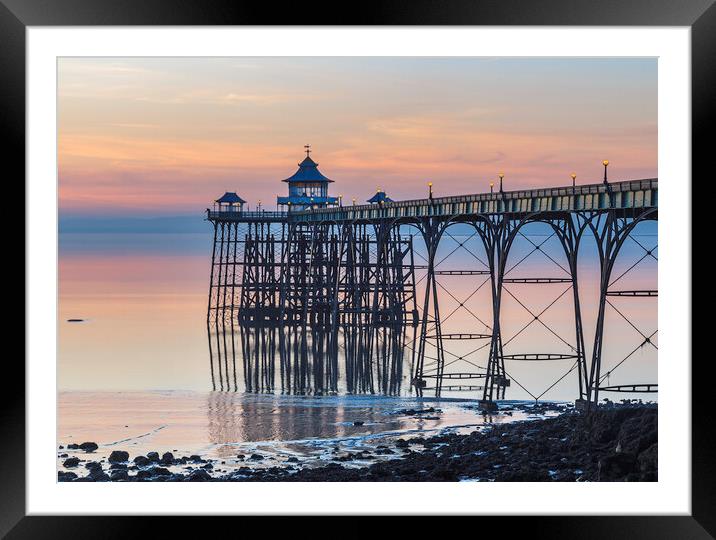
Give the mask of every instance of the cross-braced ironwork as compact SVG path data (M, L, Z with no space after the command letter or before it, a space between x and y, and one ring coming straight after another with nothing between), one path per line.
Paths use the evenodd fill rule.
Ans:
M647 248L633 236L636 227L643 223L658 219L658 210L655 206L650 208L635 208L622 213L611 212L592 216L588 223L597 241L600 269L600 294L589 383L590 401L597 403L600 391L613 392L635 391L634 388L646 388L644 392L654 392L657 387L656 383L603 386L603 382L610 377L614 370L621 366L639 350L648 345L658 350L655 340L656 329L648 335L640 330L608 297L648 298L657 296L657 290L634 290L614 289L613 287L642 262L648 258L657 259L655 252L657 247ZM604 341L604 331L607 306L611 307L629 326L639 334L641 340L637 346L605 373L602 373L602 368ZM618 256L625 243L629 238L645 252L642 256L617 277L612 276Z

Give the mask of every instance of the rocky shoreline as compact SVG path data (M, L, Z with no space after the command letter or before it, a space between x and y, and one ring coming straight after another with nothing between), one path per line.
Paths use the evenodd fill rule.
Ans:
M121 450L112 452L108 459L99 461L87 460L61 453L65 457L58 475L58 481L371 481L656 481L658 445L657 430L658 409L655 404L607 403L589 416L564 407L560 415L542 419L492 425L467 435L447 434L430 437L400 438L388 445L380 445L372 452L346 452L335 455L327 465L316 467L301 467L299 458L288 458L283 465L259 469L245 466L229 472L222 467L226 462L205 459L198 455L176 457L169 451L160 456L156 451L130 459L129 454ZM378 457L393 456L364 467L348 466L350 462ZM71 449L84 451L89 459L98 446L94 443L84 443ZM257 462L263 460L262 454L237 455L240 461ZM555 410L545 406L530 409L537 413ZM427 410L404 412L407 414L426 414Z

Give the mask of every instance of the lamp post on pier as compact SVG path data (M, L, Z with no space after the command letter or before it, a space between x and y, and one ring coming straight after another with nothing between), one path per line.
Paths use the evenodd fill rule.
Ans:
M572 172L570 176L571 176L572 182L573 194L576 188L576 173Z
M494 192L494 182L490 182L490 193L493 194Z
M432 188L433 184L432 182L428 182L429 192L429 199L432 200L433 198L433 192Z
M499 191L502 195L503 191L503 183L504 173L500 172L498 175L500 180L500 186Z
M609 161L608 160L604 160L602 163L604 167L604 176L603 183L606 185L608 185L607 173L607 169L609 164Z

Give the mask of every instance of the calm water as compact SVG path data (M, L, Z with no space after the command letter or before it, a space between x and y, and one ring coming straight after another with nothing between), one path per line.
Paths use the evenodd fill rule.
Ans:
M132 457L152 451L171 452L176 456L196 454L226 462L226 468L247 465L264 467L286 462L289 457L295 456L305 465L315 465L331 458L336 452L370 450L400 437L429 436L444 431L469 432L485 424L529 419L528 413L516 411L510 415L481 416L470 403L444 400L422 403L410 398L358 397L305 397L254 395L223 392L157 391L153 392L59 392L58 445L94 441L100 446L91 459L107 457L112 450L127 450ZM402 409L434 407L437 412L419 416L399 414ZM259 462L246 462L236 459L237 454L251 455L258 452L266 458ZM350 464L357 466L365 463L357 461ZM87 457L82 451L74 455Z
M206 313L211 243L210 225L206 224L206 233L159 234L139 233L64 233L60 235L58 388L62 391L109 391L188 390L202 393L211 389L206 324ZM509 294L504 295L502 325L508 354L544 352L567 353L574 338L572 295L562 285L512 285L508 288L523 305ZM610 307L607 320L604 371L618 365L608 383L657 382L657 351L651 346L639 347L643 337ZM475 277L444 277L440 308L443 315L443 333L485 332L490 321L490 290ZM507 399L529 399L531 394L550 400L573 400L576 395L576 369L560 380L571 367L572 360L545 362L512 362L507 367L512 382ZM593 246L586 242L580 268L582 309L588 355L591 348L598 282L594 272ZM562 270L548 259L563 261L556 238L533 237L532 242L546 242L541 249L516 267L512 277L558 276ZM447 372L475 371L486 365L488 349L482 342L452 340L446 343ZM461 238L464 248L449 238L441 245L441 269L478 268L482 257L476 238ZM613 299L614 305L648 336L656 327L656 299ZM656 261L648 257L618 282L623 289L656 288ZM617 277L645 254L635 243L625 247L624 256L615 272ZM514 248L515 264L533 250L533 245L522 238ZM649 249L656 245L655 229L638 240ZM549 307L539 318L550 328L535 322L532 314ZM478 398L474 393L452 393L453 397ZM67 323L70 318L84 318L84 323ZM635 350L627 362L617 365L626 355ZM615 395L613 399L642 396ZM418 297L424 282L418 285Z

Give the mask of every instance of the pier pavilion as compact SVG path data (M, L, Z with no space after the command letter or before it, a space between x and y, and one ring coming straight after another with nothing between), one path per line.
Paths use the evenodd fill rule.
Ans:
M277 196L277 204L280 210L301 211L309 209L323 208L338 205L338 197L329 196L328 191L329 184L334 182L319 171L318 165L310 156L310 145L305 145L306 156L298 166L298 170L290 177L282 180L288 184L288 196Z

